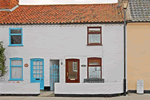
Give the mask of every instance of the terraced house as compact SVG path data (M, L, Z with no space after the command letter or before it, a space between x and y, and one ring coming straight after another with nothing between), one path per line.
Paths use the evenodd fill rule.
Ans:
M1 0L0 13L0 40L4 42L4 46L6 49L5 53L6 57L6 66L8 67L8 71L3 77L4 81L0 83L0 94L39 94L41 90L54 90L55 95L62 95L84 94L88 95L101 94L119 94L123 93L124 64L124 48L123 21L123 14L122 7L118 8L117 9L118 3L106 4L80 4L72 5L74 4L62 5L19 5L19 0Z
M128 66L127 74L128 86L128 90L131 92L136 92L137 88L137 81L142 79L144 82L144 92L150 92L150 73L149 68L150 64L149 62L150 50L149 46L150 38L150 1L148 0L129 0L128 18L127 31L127 68Z

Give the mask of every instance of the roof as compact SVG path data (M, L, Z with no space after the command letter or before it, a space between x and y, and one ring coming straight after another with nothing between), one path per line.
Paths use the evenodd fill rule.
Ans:
M16 6L17 4L18 6L19 0L0 0L0 9L10 9Z
M123 14L121 8L117 9L118 4L116 3L112 4L89 4L71 5L21 5L16 9L8 14L6 18L5 16L0 22L0 24L49 24L54 23L52 24L67 23L85 23L104 22L123 22ZM120 13L122 14L117 14Z
M4 18L5 17L10 13L5 11L0 11L0 19Z
M140 22L138 21L142 22L140 21L145 22L150 21L150 0L129 0L129 6L132 19L132 21L136 22Z

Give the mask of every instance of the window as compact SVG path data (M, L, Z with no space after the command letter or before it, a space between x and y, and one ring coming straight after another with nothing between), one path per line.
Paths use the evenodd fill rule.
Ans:
M77 72L77 68L78 64L77 66L78 63L77 62L73 62L73 72Z
M87 45L102 45L102 40L101 27L88 27L87 30L88 33L87 36L88 34L87 39Z
M102 70L101 63L101 58L88 58L88 78L102 78L102 73L101 68Z
M22 28L10 28L9 31L9 46L23 46L23 41L22 32Z
M10 80L13 80L18 81L23 80L23 62L22 58L10 58Z

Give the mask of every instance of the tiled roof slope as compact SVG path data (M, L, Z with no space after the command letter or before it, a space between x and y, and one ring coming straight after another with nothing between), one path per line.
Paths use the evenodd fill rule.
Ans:
M4 11L0 11L0 20L8 15L9 12Z
M150 21L150 0L129 0L129 5L132 18L132 21L136 22L137 21L142 21L147 22L145 21Z
M0 9L10 9L14 7L19 4L19 0L0 0Z
M115 4L92 4L74 5L21 5L16 9L13 11L9 13L9 15L1 20L0 24L38 24L61 23L83 23L102 22L122 22L123 20L123 14L121 8L117 9L117 3L113 3ZM120 13L122 14L117 14Z

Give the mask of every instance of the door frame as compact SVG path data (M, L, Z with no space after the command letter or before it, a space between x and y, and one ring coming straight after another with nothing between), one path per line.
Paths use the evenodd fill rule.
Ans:
M66 66L66 83L80 83L80 59L67 59L65 60ZM68 69L68 65L67 61L77 61L78 63L78 72L77 74L78 76L77 75L78 79L76 80L69 80L67 75Z
M43 75L42 73L43 77L43 88L44 86L44 59L40 58L34 58L30 59L30 83L34 83L32 79L33 74L33 70L31 69L33 69L32 62L38 60L42 60L43 62L43 70L42 71ZM43 90L45 89L41 89L39 90Z

